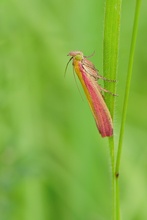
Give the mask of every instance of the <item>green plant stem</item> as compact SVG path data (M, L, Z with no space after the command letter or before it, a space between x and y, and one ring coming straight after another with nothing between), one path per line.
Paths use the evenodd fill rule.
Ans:
M138 25L139 16L141 3L141 0L136 0L136 7L135 12L133 29L132 36L130 51L128 69L128 71L126 85L123 108L122 118L120 132L118 147L116 162L115 174L119 177L120 163L121 158L123 141L125 124L128 102L130 87L131 80L132 74L133 63L135 48L137 35ZM117 209L119 209L119 190L118 179L117 177L116 192L116 196L117 200L116 203ZM121 219L120 218L120 212L121 211L117 210L117 220Z
M126 117L128 102L130 87L131 79L132 75L132 71L134 55L136 40L137 36L138 24L140 9L141 4L141 0L136 0L136 7L134 21L132 37L129 59L128 70L125 93L124 99L123 110L121 125L119 140L117 156L116 167L116 173L119 173L120 161L121 157L122 147L124 133L124 129L125 125Z
M116 79L117 69L118 59L118 55L120 26L120 18L121 4L121 0L106 0L105 12L104 31L103 53L103 72L105 77L109 79ZM115 165L115 161L114 148L115 150L114 141L114 136L110 138L109 139L109 145L111 162L112 174L112 192L113 220L117 219L116 218L116 196L115 189L116 191ZM105 94L105 100L110 111L113 120L114 116L114 103L115 97L114 97L109 94ZM110 83L104 82L104 87L108 90L114 93L116 93L116 84L114 83Z
M114 140L113 136L109 138L109 144L110 152L111 162L112 176L112 200L113 214L114 218L115 216L115 209L116 205L115 194L116 196L115 189L115 177L114 179L115 173L115 162L114 157L115 159L114 154Z
M116 182L115 180L115 185L116 189L115 187L115 192L116 206L116 220L120 220L120 203L119 190L119 183L118 179L119 181L118 177L115 178Z

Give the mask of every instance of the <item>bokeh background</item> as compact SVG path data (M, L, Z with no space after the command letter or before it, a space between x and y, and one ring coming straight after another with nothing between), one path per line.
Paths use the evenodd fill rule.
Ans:
M88 56L95 50L95 54L91 59L102 75L102 51L103 45L104 1L54 0L1 0L0 5L0 220L15 220L19 219L26 220L70 220L111 220L111 179L109 151L107 139L101 139L81 87L82 99L78 91L72 72L72 68L70 64L65 79L64 74L65 67L68 60L67 53L72 50L81 50ZM147 51L146 47L147 33L147 24L146 20L147 8L147 2L143 1L141 10L138 35L134 63L133 72L125 132L121 168L120 183L121 211L123 219L143 220L147 218L147 123ZM135 1L123 0L122 5L122 13L117 85L117 94L114 124L115 130L115 140L117 145L119 133L122 108L131 38Z

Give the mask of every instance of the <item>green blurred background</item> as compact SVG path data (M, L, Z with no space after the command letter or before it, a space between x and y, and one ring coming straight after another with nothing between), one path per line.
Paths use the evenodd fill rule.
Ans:
M95 50L95 55L91 59L102 75L102 57L104 13L104 1L64 0L24 0L0 0L0 138L0 220L15 220L19 219L26 220L70 220L111 220L111 177L109 151L107 139L101 139L83 93L84 102L79 94L72 72L72 68L70 64L65 79L64 70L68 59L66 55L72 50L81 50L88 56ZM147 123L147 52L146 48L147 32L146 16L147 12L147 2L143 1L141 11L131 87L121 165L120 193L121 201L121 210L123 219L143 220L147 218ZM116 109L114 123L116 144L118 139L128 61L129 49L130 45L135 2L124 0L122 6L121 33L118 73Z

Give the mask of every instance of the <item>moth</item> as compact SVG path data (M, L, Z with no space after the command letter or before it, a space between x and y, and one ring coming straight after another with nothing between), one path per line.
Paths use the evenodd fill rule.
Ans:
M88 101L90 107L93 114L94 120L95 118L96 125L102 137L109 137L113 135L113 125L111 116L108 108L104 100L102 93L102 91L111 93L113 95L115 94L113 94L100 86L97 82L100 78L101 79L109 81L116 81L114 80L109 80L100 75L99 74L93 63L87 59L86 58L81 51L72 51L67 55L71 57L66 66L66 70L71 60L72 60L73 67L81 83Z

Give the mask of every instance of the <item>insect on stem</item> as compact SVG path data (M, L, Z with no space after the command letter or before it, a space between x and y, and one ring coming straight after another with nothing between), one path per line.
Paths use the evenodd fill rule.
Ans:
M67 55L71 56L71 57L68 62L65 69L65 73L66 73L68 65L69 64L71 60L73 60L72 64L73 64L74 69L82 85L88 101L90 107L92 112L98 129L102 137L109 137L113 135L113 126L112 119L110 113L101 93L101 91L107 92L111 94L111 95L115 95L114 94L101 87L97 82L100 79L106 80L110 82L114 82L114 80L108 80L104 77L100 76L97 70L91 61L87 60L86 58L81 51L72 51ZM94 54L90 55L93 56L93 55Z

